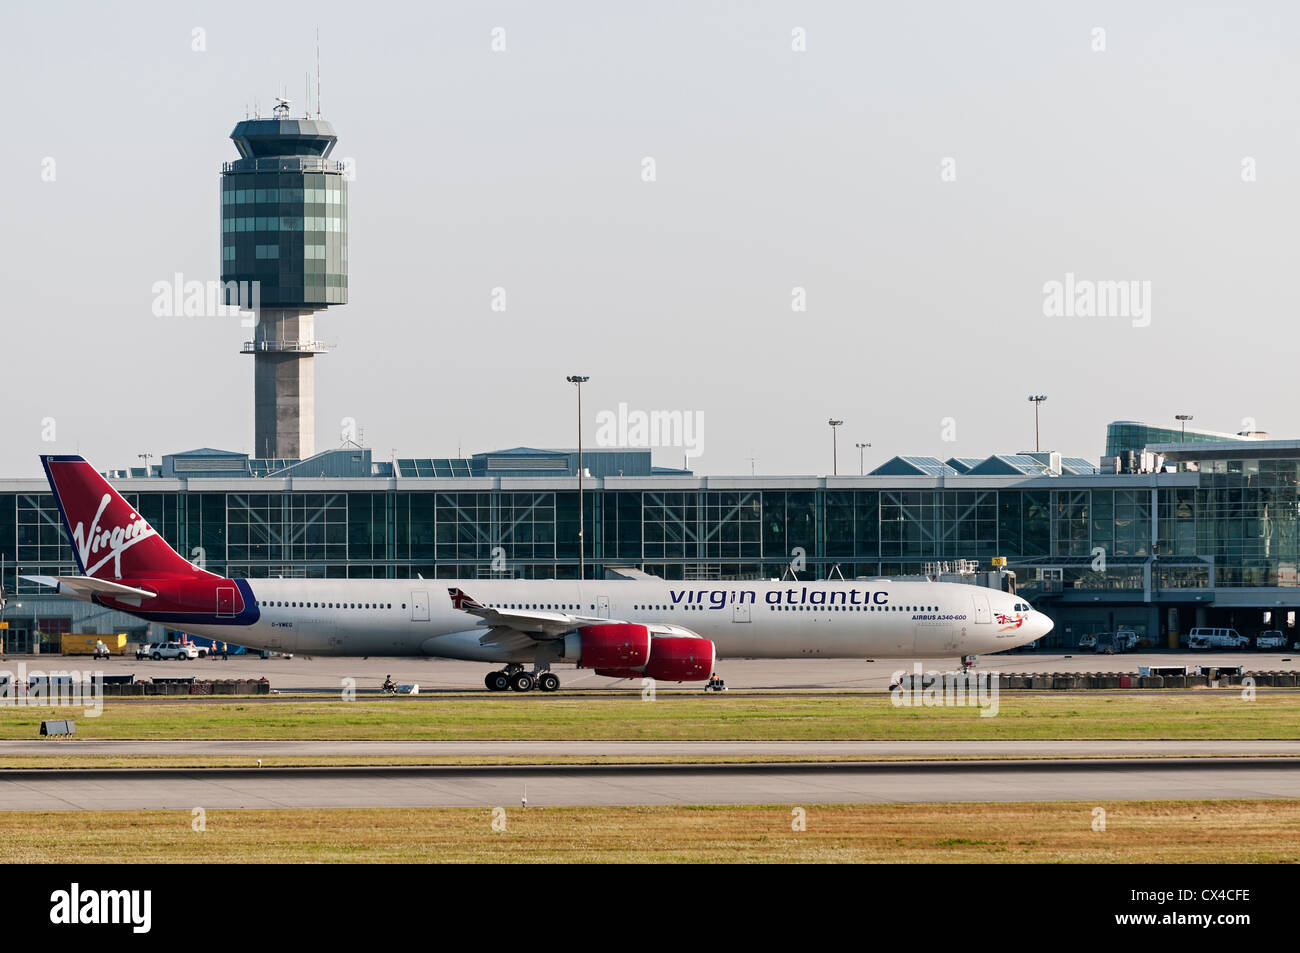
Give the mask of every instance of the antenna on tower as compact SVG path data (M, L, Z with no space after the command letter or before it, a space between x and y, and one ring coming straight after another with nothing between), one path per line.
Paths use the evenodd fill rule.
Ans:
M321 118L320 60L319 26L316 29L316 57L317 79L317 94L316 98L317 118Z

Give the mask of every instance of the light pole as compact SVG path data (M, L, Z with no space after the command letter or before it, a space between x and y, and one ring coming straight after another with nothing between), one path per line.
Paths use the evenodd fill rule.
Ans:
M833 475L837 475L837 430L845 421L837 419L829 419L828 423L832 429L833 439Z
M872 446L872 444L868 442L865 443L859 442L854 445L860 450L860 476L864 474L864 449Z
M1047 399L1047 395L1031 395L1027 399L1034 404L1035 418L1035 452L1040 451L1039 440L1039 405Z
M580 571L580 581L585 579L585 542L584 538L585 522L583 489L584 485L584 472L582 442L582 428L581 385L590 380L589 376L569 375L565 380L576 385L577 389L578 439L578 477L579 499L579 529L578 536Z
M1181 442L1185 442L1185 434L1186 422L1194 419L1193 415L1179 414L1174 416L1181 424Z
M145 461L146 476L148 475L149 461L154 455L148 452L137 454L137 457Z

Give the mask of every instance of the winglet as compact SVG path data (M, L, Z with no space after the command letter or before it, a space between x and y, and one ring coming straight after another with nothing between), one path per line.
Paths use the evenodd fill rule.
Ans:
M448 591L453 607L453 608L466 611L482 610L484 607L462 590L458 588L449 588Z

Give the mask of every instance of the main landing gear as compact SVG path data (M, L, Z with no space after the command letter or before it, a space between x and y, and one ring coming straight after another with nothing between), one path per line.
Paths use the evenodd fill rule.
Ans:
M544 692L553 692L559 690L560 682L559 677L549 671L541 671L527 672L519 663L511 663L503 670L491 672L485 677L485 685L491 691L501 691L512 690L518 692L526 692L538 689Z

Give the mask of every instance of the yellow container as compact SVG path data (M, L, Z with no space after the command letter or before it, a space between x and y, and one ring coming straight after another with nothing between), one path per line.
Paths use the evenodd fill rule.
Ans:
M119 655L124 653L127 637L125 633L109 634L93 634L67 633L62 636L62 654L67 655L93 655L96 644L101 641L108 647L110 654Z

